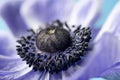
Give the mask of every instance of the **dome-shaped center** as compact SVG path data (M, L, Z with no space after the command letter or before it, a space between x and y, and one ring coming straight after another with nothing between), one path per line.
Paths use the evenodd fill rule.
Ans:
M63 51L67 48L69 47L67 46L70 46L72 39L71 41L70 33L66 30L65 29L60 27L61 28L57 27L53 28L52 26L52 28L48 28L41 30L37 36L36 40L36 44L39 50L46 52L53 53L59 51Z

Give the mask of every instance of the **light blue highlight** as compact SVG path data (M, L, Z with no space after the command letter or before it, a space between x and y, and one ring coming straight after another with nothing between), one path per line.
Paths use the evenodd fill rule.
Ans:
M105 22L111 12L116 4L119 0L103 0L102 8L101 9L101 14L102 12L100 19L97 21L96 26L100 28L101 26L102 28L102 26Z
M100 78L92 78L90 79L88 80L106 80L108 79Z
M9 29L7 25L4 20L0 17L0 30L5 31L9 31Z

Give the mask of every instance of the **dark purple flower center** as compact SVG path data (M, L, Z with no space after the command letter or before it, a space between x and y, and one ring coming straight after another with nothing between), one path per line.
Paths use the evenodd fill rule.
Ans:
M33 33L25 37L21 37L21 39L17 41L20 45L17 46L18 55L24 60L26 61L30 68L32 66L34 71L49 71L50 73L59 72L67 69L71 66L78 62L79 61L81 62L83 58L86 54L85 52L88 47L88 44L91 38L90 33L91 35L90 28L86 27L87 28L82 28L82 30L79 26L73 33L74 33L74 36L70 36L70 30L71 31L68 25L65 22L65 25L68 29L69 31L65 30L63 27L64 24L57 20L57 25L53 24L49 25L48 28L39 30L38 32L35 32L32 30L29 31ZM50 54L53 53L55 54Z
M69 32L63 28L59 27L50 27L45 29L44 29L39 32L36 39L36 44L39 50L44 52L53 53L60 51L64 51L67 47L68 49L68 45L69 47L71 43L71 38Z

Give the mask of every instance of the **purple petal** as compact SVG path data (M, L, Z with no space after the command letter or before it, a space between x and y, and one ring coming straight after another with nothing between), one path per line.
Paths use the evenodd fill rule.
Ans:
M62 72L62 80L69 80L69 76L70 78L76 71L80 69L80 66L76 65L71 67L65 71ZM73 80L75 80L74 78Z
M28 64L27 66L25 61L21 61L23 60L20 58L9 57L0 55L0 63L1 63L0 67L0 71L4 71L13 72L21 70L26 67L28 67Z
M11 57L15 57L18 58L18 56L16 50L16 43L15 39L11 33L9 32L1 31L0 29L0 55Z
M120 67L117 66L117 67L110 69L105 71L101 76L108 80L119 80L120 78Z
M62 79L62 75L61 72L57 74L56 73L52 74L50 74L50 79L48 80L61 80Z
M95 40L96 44L95 42L95 47L93 51L91 53L90 51L91 55L91 57L89 61L89 59L85 61L88 63L85 68L81 69L81 71L79 70L80 71L78 76L79 76L79 79L87 79L93 77L98 77L102 74L104 73L105 74L113 72L113 75L114 73L114 71L111 70L112 69L111 66L115 66L118 62L119 64L120 58L120 54L119 54L120 52L119 47L120 49L119 39L118 39L120 35L119 31L120 29L119 25L120 26L119 22L120 20L118 19L120 12L119 6L120 2L117 3L117 4L108 18L108 19L105 24L101 30L99 34ZM109 32L109 34L103 35L107 32ZM119 73L120 72L116 72L116 70L115 73ZM95 55L92 56L92 54L93 54Z
M0 70L2 74L4 71L4 75L5 74L9 72L10 73L11 72L15 72L21 70L26 67L27 67L26 63L22 61L19 57L16 52L15 43L14 37L10 34L12 33L0 31L0 45L1 43L0 52L0 64L1 62L0 66Z
M14 79L22 76L31 70L32 69L27 66L29 65L26 65L26 62L21 60L20 58L10 57L0 55L0 64L1 62L0 67L0 80L13 80Z
M72 24L79 25L81 24L82 26L93 26L93 21L96 21L98 17L100 8L102 3L102 1L90 0L81 0L79 1L75 4L71 13L70 12L71 16L70 14L68 22L69 20L70 24L74 25ZM92 22L92 25L91 24Z
M97 14L99 10L101 5L101 1L91 0L86 0L82 1L82 0L79 1L65 0L66 1L62 0L58 1L52 0L48 1L46 0L42 1L44 0L33 0L31 1L27 1L23 4L21 9L21 13L27 24L35 29L47 22L49 22L53 21L57 19L60 19L62 21L66 21L71 25L75 25L73 24L78 25L83 24L83 26L87 26L91 24L96 17ZM78 16L79 14L79 18ZM88 9L85 9L86 8Z
M32 70L28 67L25 68L18 71L10 71L12 72L8 71L0 71L0 80L14 80L24 75L30 71Z
M41 76L43 76L43 72L36 72L32 70L31 71L24 75L19 78L15 79L18 80L41 80Z
M0 31L0 45L1 43L0 50L0 61L1 65L0 66L0 70L7 71L15 71L21 69L23 67L26 67L26 63L21 60L17 54L15 46L16 46L16 42L14 37L12 36L10 32L6 32ZM24 66L21 67L22 64Z
M97 27L92 26L91 31L91 38L92 36L91 42L93 42L96 38L101 29L99 28L95 28Z
M107 33L105 34L104 34L100 40L96 43L95 44L93 51L91 51L89 56L88 57L85 61L85 62L82 66L81 65L82 69L78 70L72 77L71 79L76 80L74 79L87 80L90 78L95 77L99 77L104 71L108 69L112 66L119 62L120 62L120 42L119 44L120 40L119 41L118 37L111 35L113 34Z
M1 6L0 7L0 11L1 13L0 14L6 22L10 29L16 37L21 36L19 35L25 34L26 30L27 28L28 30L28 28L24 22L20 14L20 9L21 5L23 2L23 0L12 0L14 1L9 0L11 1L5 1L5 2L0 4Z
M26 22L28 25L33 27L33 28L41 26L41 25L47 23L45 22L50 22L55 20L58 19L62 20L62 21L66 20L69 15L73 5L74 2L75 4L75 1L69 0L62 0L58 1L54 0L33 0L29 1L25 1L25 2L22 6L21 11L21 15L22 13L23 17L26 21Z
M21 57L20 59L16 52L15 44L16 42L15 43L15 38L12 36L10 32L6 32L0 31L0 45L1 43L0 52L1 50L0 55L0 64L1 62L0 67L0 80L10 80L17 79L24 76L25 75L27 75L32 69L33 68L29 68L25 61L22 61ZM36 73L35 76L37 76ZM34 75L34 72L33 73Z
M115 35L116 36L120 37L120 17L119 19L120 15L120 1L119 1L114 8L111 13L108 17L100 32L96 38L95 41L96 42L100 39L105 32L109 32Z

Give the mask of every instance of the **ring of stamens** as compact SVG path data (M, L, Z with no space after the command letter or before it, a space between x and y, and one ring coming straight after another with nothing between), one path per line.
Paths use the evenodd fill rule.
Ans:
M26 61L26 64L28 64L30 68L32 66L34 71L49 71L50 73L54 73L54 72L58 73L59 72L67 69L71 66L79 61L82 61L82 58L80 58L86 55L86 53L85 52L88 47L88 44L91 38L91 32L89 27L87 27L80 29L81 28L77 29L74 33L75 35L76 36L72 37L72 41L73 41L72 45L68 47L68 48L61 52L57 52L57 54L51 55L53 54L48 54L45 52L41 52L40 54L38 48L37 50L36 41L36 36L37 36L35 32L32 30L28 30L33 33L25 37L21 37L21 39L17 41L20 45L17 45L17 47L18 55L24 60L22 61ZM53 30L51 31L50 32L50 33L54 33L54 30Z

